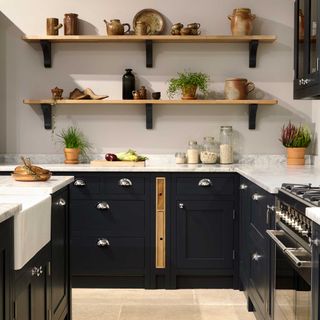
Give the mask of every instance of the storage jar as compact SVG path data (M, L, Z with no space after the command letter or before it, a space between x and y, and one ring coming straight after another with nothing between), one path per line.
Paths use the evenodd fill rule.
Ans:
M233 163L233 131L232 126L221 126L220 129L220 163L223 164L229 164Z
M201 148L200 155L200 159L202 163L207 164L213 164L217 162L218 156L219 151L218 153L217 147L214 141L214 137L204 137L204 139Z
M197 143L197 141L189 141L187 152L187 163L190 164L198 164L199 162L199 147Z

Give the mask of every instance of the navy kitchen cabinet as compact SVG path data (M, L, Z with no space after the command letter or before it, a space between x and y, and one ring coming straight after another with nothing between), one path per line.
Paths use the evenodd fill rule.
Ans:
M195 288L199 287L210 288L232 288L236 276L234 271L236 254L235 250L234 231L236 227L235 192L235 175L231 174L175 174L172 178L172 211L171 222L172 236L171 240L172 250L171 270L172 276L172 286L176 288Z
M71 261L72 283L74 287L150 287L150 236L151 232L150 227L150 175L140 173L76 173L75 181L71 187L70 198L71 230Z
M55 193L52 198L52 210L51 233L51 276L52 282L51 291L51 301L52 319L55 320L64 319L66 316L71 314L70 305L71 307L71 294L69 254L69 200L68 189L64 189Z
M320 299L319 297L320 293L320 227L317 223L313 223L312 228L313 239L312 240L312 320L316 320L320 319L320 309L319 311Z
M20 270L15 271L14 280L13 318L17 320L51 320L51 246L48 244Z
M273 213L274 209L275 199L273 195L267 192L248 180L241 178L240 181L240 237L240 272L241 280L248 298L248 307L250 311L255 311L257 319L269 319L272 313L271 308L271 280L270 241L265 231L270 228L274 217Z
M13 218L7 220L0 224L0 287L0 320L7 320L11 319L11 313L10 311L12 287L12 279L13 253Z

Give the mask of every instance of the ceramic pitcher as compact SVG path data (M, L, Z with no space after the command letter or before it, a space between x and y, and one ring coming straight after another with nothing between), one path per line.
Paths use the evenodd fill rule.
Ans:
M124 35L125 33L129 33L131 28L129 24L127 23L121 24L120 20L118 19L114 19L109 22L105 20L104 21L106 25L108 35ZM124 27L127 27L127 29L125 32Z
M237 36L250 35L252 34L253 26L253 20L257 17L253 14L251 14L251 10L247 8L239 8L233 10L233 14L228 16L228 18L231 22L231 30L233 35Z
M225 82L224 95L225 93L225 99L232 100L246 100L248 95L248 93L252 92L255 88L255 87L254 83L242 78L233 78L231 79L227 79Z

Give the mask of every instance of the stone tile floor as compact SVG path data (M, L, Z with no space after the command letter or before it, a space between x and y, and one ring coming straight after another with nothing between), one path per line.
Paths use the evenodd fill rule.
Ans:
M223 320L255 320L254 314L247 312L245 298L243 293L238 291L226 289L201 289L179 290L154 290L132 289L73 289L73 320Z

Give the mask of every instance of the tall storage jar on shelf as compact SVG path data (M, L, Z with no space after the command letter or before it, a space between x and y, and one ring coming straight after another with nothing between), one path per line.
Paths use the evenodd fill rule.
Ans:
M133 91L135 91L135 77L132 72L132 69L125 69L126 73L123 75L122 79L123 85L122 98L125 100L132 100L133 98Z
M233 130L232 126L221 126L220 129L220 163L223 164L232 164L233 162Z

